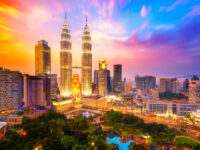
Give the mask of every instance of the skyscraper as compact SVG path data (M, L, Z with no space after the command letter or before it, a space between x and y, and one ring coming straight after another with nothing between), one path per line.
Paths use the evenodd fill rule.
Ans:
M108 93L109 95L112 91L111 82L110 70L106 70L107 74L107 87Z
M179 80L175 78L174 78L172 79L171 80L171 92L174 93L179 93Z
M16 71L12 71L7 69L0 68L0 108L18 108L21 104L22 106L23 98L23 76L20 72Z
M60 46L61 49L60 54L60 92L61 96L69 96L71 95L71 91L72 75L72 54L71 49L72 51L71 37L69 27L67 23L66 15L65 14L65 19L64 24L62 30Z
M47 42L44 40L40 40L36 46L35 44L35 73L36 75L45 74L50 74L51 72L51 51L50 47L49 47Z
M183 91L185 92L189 92L189 81L190 80L186 79L185 80L183 83Z
M200 103L200 85L199 78L197 76L193 76L189 82L189 102L194 103Z
M138 76L135 76L136 87L137 89L150 91L150 89L155 89L156 87L156 78L153 76L148 75L141 77L137 75Z
M162 93L166 92L179 93L179 80L175 78L160 78L160 83L159 92Z
M100 59L99 60L99 95L102 96L107 96L107 64L106 59L102 59L104 58Z
M90 34L89 29L87 23L87 16L86 19L86 23L83 34L82 39L82 68L81 66L82 70L82 94L86 96L92 94L92 47Z
M117 64L113 66L113 75L114 73L113 77L114 75L113 80L113 90L114 94L120 94L122 91L122 65L121 64Z
M171 79L169 78L160 78L160 82L159 91L160 93L169 92L171 87Z
M94 80L95 88L98 89L98 86L99 82L98 84L99 80L98 82L99 78L99 68L97 68L94 72Z

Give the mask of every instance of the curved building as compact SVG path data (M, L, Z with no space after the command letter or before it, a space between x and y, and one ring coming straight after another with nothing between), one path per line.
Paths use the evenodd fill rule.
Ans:
M65 14L65 19L64 24L62 28L61 40L60 45L61 50L60 53L60 92L61 96L69 96L71 95L71 91L72 75L72 56L71 49L72 51L71 37L69 27L67 23L66 15Z
M92 47L90 34L87 23L87 16L86 18L86 23L83 34L82 39L82 80L81 78L82 82L82 94L86 96L91 95L92 93L92 54L91 50L92 52Z

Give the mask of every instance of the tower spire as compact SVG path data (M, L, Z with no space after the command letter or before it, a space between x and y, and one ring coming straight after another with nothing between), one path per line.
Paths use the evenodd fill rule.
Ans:
M86 16L86 26L87 24L87 14Z
M65 20L64 24L67 25L67 13L65 11Z

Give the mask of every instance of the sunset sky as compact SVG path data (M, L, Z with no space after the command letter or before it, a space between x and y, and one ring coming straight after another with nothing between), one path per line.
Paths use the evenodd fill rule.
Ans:
M123 64L123 77L132 78L137 74L142 75L154 75L159 77L170 76L178 76L194 74L200 74L200 0L0 0L0 66L11 69L19 70L23 73L27 73L34 74L34 47L38 40L46 40L51 48L52 56L52 73L57 73L59 76L60 60L60 37L62 26L64 22L64 13L67 12L67 18L71 33L72 38L73 66L80 66L81 50L81 38L85 22L85 15L88 15L88 23L91 34L93 47L93 70L97 67L99 58L107 58L109 70L113 70L112 65L118 63Z

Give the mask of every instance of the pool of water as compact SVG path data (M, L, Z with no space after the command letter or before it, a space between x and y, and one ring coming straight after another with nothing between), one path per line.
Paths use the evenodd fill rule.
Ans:
M107 138L109 137L106 138L108 142L108 143L112 144L110 143L114 144L118 144L119 146L119 150L128 150L128 147L132 141L128 141L127 143L122 143L118 140L121 138L117 136L113 138Z

